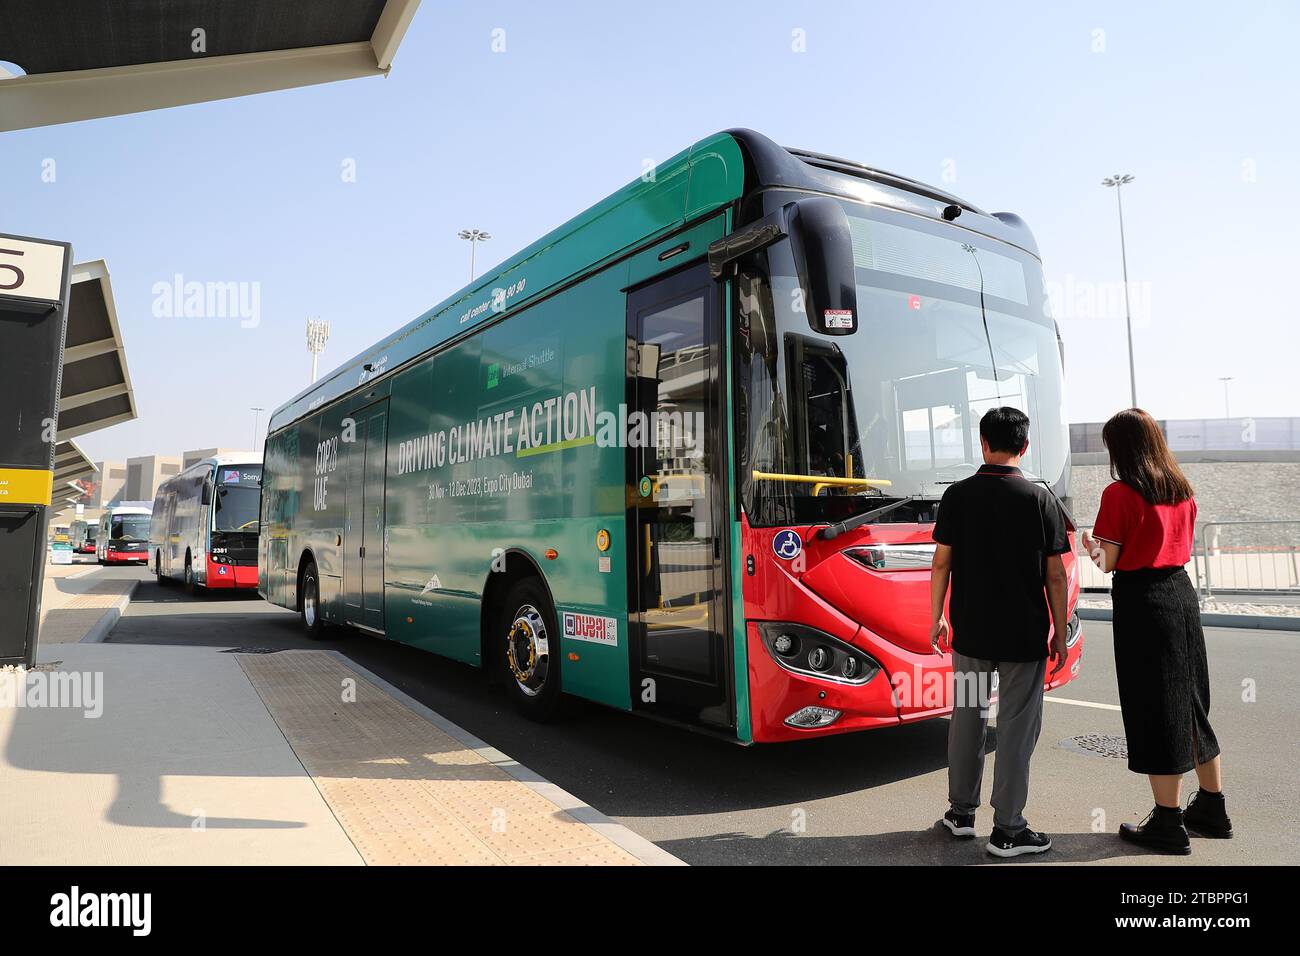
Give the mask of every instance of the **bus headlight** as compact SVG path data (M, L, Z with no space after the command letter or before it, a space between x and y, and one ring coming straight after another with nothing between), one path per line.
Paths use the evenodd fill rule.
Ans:
M799 624L772 622L761 622L757 624L761 638L770 655L779 666L794 673L842 684L862 685L867 683L882 670L881 665L866 653L848 643L816 629Z

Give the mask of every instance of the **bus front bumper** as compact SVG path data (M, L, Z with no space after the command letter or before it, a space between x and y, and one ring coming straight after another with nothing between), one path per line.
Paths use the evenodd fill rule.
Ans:
M747 623L752 739L755 743L788 741L913 723L950 714L953 708L953 686L950 654L918 654L892 644L862 628L846 643L880 667L866 683L848 683L798 672L777 663L756 622ZM1053 677L1049 660L1046 691L1065 685L1078 675L1083 653L1082 627L1076 615L1072 615L1066 666Z
M209 560L205 585L210 589L256 589L258 582L258 568L254 566L238 566L220 563Z
M110 550L105 552L105 562L111 564L140 564L147 563L149 559L149 553L147 550L143 551L122 551Z

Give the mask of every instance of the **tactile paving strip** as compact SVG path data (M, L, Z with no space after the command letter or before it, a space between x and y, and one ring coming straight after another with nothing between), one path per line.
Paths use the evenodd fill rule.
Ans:
M637 865L635 857L361 677L333 655L316 651L289 651L267 655L235 655L240 664L331 809L368 864L554 864Z

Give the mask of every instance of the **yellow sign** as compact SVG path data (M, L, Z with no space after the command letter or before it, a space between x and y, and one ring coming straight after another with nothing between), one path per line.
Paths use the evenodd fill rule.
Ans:
M0 504L36 504L50 506L52 497L53 475L51 471L28 469L0 468Z

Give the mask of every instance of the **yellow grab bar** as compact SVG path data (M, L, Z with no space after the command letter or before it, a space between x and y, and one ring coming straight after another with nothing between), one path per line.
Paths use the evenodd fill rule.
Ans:
M825 487L860 488L886 488L892 486L892 480L872 478L846 478L827 476L815 476L795 474L771 473L753 470L752 474L753 480L769 480L813 484L813 495L818 495Z

